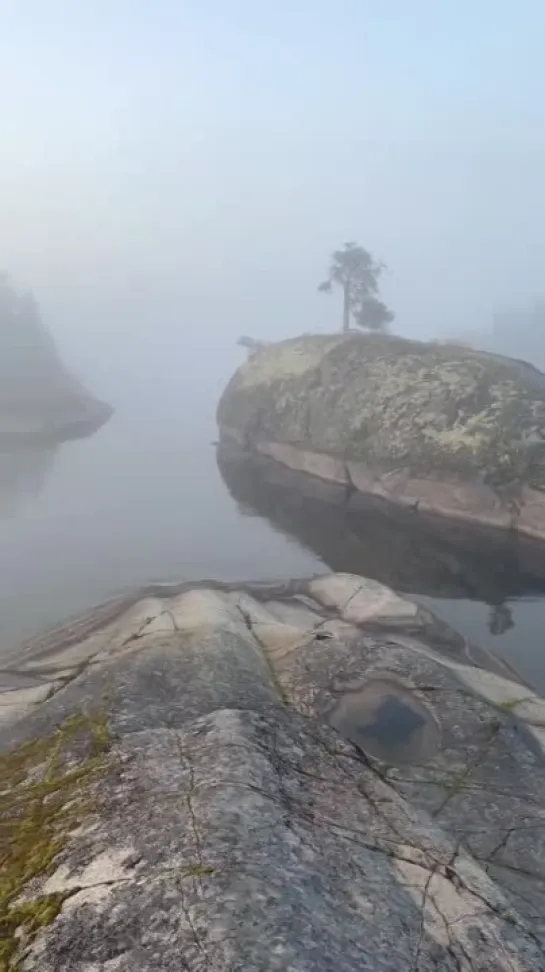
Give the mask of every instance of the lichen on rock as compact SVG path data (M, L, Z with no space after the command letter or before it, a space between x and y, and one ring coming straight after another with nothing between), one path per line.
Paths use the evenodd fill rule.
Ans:
M52 632L18 655L15 670L50 678L51 694L32 709L14 704L9 727L0 727L0 747L17 738L0 762L3 972L133 972L267 970L413 972L543 972L545 968L545 852L541 835L545 828L545 702L484 651L478 656L420 606L363 577L339 574L267 584L204 582L146 588Z
M39 930L51 923L59 914L64 902L72 892L41 893L40 884L53 871L72 831L93 812L92 782L105 766L105 758L110 746L107 719L103 716L70 715L60 724L53 734L24 743L0 756L0 972L11 972L18 966L18 958L32 942Z
M283 446L366 465L367 473L379 483L372 492L384 491L400 501L420 502L415 481L486 487L489 506L498 505L515 517L522 487L545 491L545 376L526 363L456 346L417 342L391 336L351 334L332 336L309 336L269 345L236 372L219 402L217 418L224 440L233 434L240 443L272 454L271 447ZM381 479L397 475L395 492ZM409 490L399 483L400 477L411 481ZM434 506L444 513L444 503L438 498ZM433 509L429 493L423 501Z

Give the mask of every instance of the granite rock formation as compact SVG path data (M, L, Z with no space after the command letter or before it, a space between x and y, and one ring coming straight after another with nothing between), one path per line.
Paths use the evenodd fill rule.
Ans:
M221 398L217 415L222 438L267 455L287 466L364 493L376 495L416 509L495 528L512 529L541 539L545 537L545 375L527 363L458 346L416 342L382 334L309 335L267 346L238 369Z
M543 972L545 968L545 702L492 657L472 656L444 634L437 643L433 616L379 584L357 576L336 574L285 584L232 585L208 582L173 587L155 586L108 604L28 644L3 666L0 741L0 969L27 972L167 972L176 970L338 972Z

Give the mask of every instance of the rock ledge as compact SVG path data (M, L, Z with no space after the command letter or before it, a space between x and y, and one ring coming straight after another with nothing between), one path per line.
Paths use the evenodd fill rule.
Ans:
M467 644L427 612L382 585L353 575L336 574L287 584L198 584L149 588L98 609L26 645L2 670L0 788L2 874L0 882L0 969L33 972L167 972L171 970L325 970L531 972L545 971L545 770L545 703L501 662Z

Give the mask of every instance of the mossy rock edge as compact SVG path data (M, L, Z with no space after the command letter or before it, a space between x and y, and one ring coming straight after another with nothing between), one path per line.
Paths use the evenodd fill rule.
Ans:
M27 742L0 756L0 972L14 972L41 928L52 923L59 913L65 900L79 890L73 888L65 893L40 894L40 884L56 869L59 856L67 846L70 834L96 810L95 782L108 765L111 743L107 717L103 714L92 716L82 714L69 716L56 729L52 735Z

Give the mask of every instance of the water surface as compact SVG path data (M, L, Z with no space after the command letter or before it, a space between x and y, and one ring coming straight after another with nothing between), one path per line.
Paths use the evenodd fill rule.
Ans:
M141 397L119 409L107 425L91 438L40 451L0 453L0 654L40 630L109 597L150 582L200 578L259 579L309 575L329 568L367 574L424 602L466 636L504 656L525 677L545 692L545 552L535 544L510 545L505 538L476 538L458 527L452 528L363 502L349 511L319 483L303 484L284 471L215 456L214 396L205 396L189 411L186 401L155 397L152 414Z

